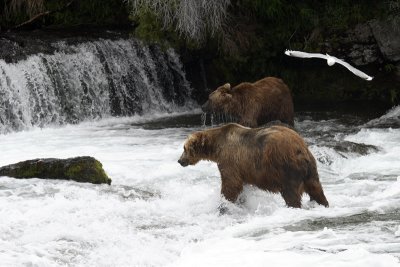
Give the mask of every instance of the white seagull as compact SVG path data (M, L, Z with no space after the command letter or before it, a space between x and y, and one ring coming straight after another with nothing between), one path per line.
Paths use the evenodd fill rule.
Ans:
M335 65L333 64L338 63L342 65L352 72L354 74L368 81L370 81L374 78L365 73L353 67L349 64L333 56L328 55L328 54L324 55L319 53L309 53L298 51L286 50L285 53L286 55L295 57L304 58L320 58L325 59L327 60L327 64L330 66Z

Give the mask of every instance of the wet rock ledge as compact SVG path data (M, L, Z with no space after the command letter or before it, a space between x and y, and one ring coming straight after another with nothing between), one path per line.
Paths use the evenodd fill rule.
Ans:
M101 163L93 157L84 156L82 157L77 157L65 159L48 158L29 160L5 166L0 168L0 176L5 176L22 179L25 178L38 178L60 180L72 180L78 182L84 182L96 184L111 184L111 180L107 175L104 170Z

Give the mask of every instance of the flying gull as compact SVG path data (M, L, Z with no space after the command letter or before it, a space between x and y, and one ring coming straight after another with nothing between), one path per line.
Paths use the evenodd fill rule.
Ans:
M298 51L286 50L285 53L286 55L295 57L304 58L320 58L325 59L327 60L327 64L330 66L335 65L333 64L338 63L342 65L352 72L354 74L368 81L370 81L374 78L365 73L353 67L349 64L333 56L328 55L328 54L324 55L319 53L309 53Z

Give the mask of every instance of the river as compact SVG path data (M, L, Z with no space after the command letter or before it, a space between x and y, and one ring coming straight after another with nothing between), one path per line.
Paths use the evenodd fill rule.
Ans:
M294 125L305 138L317 160L320 178L330 205L328 209L309 201L307 196L303 196L303 209L286 208L282 197L247 185L241 196L241 204L228 204L228 214L220 215L217 209L221 202L219 173L215 163L205 162L184 168L177 163L186 135L202 128L199 110L166 114L160 113L120 118L109 118L73 125L55 126L11 133L0 136L0 165L41 157L70 157L84 155L94 156L102 162L106 171L113 180L111 186L36 179L20 180L4 177L0 178L0 266L275 266L307 266L318 263L328 266L399 266L400 246L400 130L392 121L400 116L400 108L397 107L379 119L372 120L362 116L337 112L299 112Z
M282 197L248 186L240 197L240 203L226 203L228 212L222 216L217 209L223 200L220 195L220 176L215 162L204 162L184 168L177 163L186 137L191 132L210 127L210 122L203 126L201 113L191 96L192 90L186 78L178 55L171 49L167 50L132 39L111 39L65 40L45 41L46 49L11 62L0 60L0 166L36 158L52 157L63 158L88 155L100 160L113 182L109 185L97 185L64 181L32 179L20 180L0 176L0 266L306 266L321 264L325 266L399 266L400 250L400 106L384 113L347 111L343 109L296 111L295 127L305 139L317 160L319 173L330 207L325 208L309 201L308 196L304 196L302 209L287 208Z

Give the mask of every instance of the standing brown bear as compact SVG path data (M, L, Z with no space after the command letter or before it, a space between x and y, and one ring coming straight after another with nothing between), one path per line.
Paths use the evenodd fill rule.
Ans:
M254 83L244 82L232 88L229 83L219 87L209 95L209 100L202 106L203 112L211 112L220 113L233 116L239 118L239 124L250 127L256 127L271 121L278 120L291 126L294 126L294 112L293 103L290 91L286 84L280 79L273 77L267 77Z
M221 192L227 200L234 202L242 190L244 184L252 184L262 189L281 194L288 206L301 208L301 197L304 192L308 193L311 199L328 208L328 203L320 183L315 160L304 141L295 131L283 126L274 126L267 128L249 128L236 124L231 123L220 127L193 133L185 141L183 153L178 161L183 166L194 165L201 160L207 160L217 162L222 182Z

